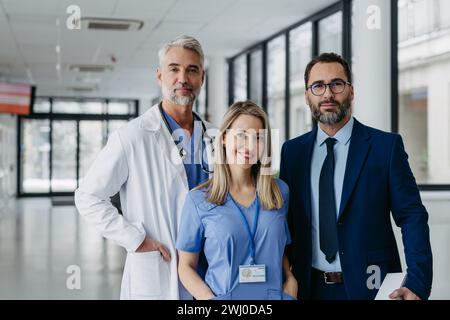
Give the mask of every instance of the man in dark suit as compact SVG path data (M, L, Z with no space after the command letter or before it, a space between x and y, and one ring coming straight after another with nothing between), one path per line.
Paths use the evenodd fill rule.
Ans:
M400 135L385 132L365 126L352 117L351 106L354 94L348 63L335 53L324 53L310 62L305 70L306 101L318 125L312 131L285 143L282 149L280 177L290 186L289 224L293 242L289 254L294 274L299 283L299 299L373 299L387 273L401 272L399 255L390 220L390 211L396 224L401 228L406 257L407 275L403 285L389 296L394 299L427 299L430 295L432 279L432 256L429 238L428 213L422 204L416 182L409 165Z

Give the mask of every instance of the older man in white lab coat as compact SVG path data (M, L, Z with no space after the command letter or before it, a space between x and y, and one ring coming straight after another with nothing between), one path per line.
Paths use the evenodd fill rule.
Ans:
M131 121L111 135L110 139L93 164L75 194L75 202L80 214L95 226L103 236L124 247L127 251L127 255L121 287L121 299L184 299L190 297L178 280L175 244L182 207L188 190L207 179L211 173L214 129L193 112L192 107L204 80L204 57L202 49L198 41L192 37L182 36L162 46L159 52L159 67L157 71L157 79L162 88L163 100L141 116ZM119 192L123 215L111 204L110 197Z

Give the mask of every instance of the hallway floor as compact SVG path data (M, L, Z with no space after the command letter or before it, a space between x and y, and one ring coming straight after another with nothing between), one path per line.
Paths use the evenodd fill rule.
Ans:
M11 200L8 205L0 208L0 299L119 299L121 277L125 255L125 250L109 241L102 238L92 226L87 224L77 212L74 206L52 206L49 198L29 198L17 200ZM81 288L76 288L79 283Z

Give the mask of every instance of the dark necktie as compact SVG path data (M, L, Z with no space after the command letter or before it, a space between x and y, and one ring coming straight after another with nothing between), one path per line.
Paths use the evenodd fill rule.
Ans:
M336 210L334 186L334 166L335 162L333 149L336 139L332 138L327 138L325 141L327 148L327 155L324 161L320 175L319 186L319 217L320 239L320 249L326 255L326 260L330 263L334 261L338 248L338 240L336 224Z

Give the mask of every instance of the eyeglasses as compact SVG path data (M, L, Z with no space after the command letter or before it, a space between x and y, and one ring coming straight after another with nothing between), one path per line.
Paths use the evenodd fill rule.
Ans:
M333 94L338 94L342 93L345 89L346 85L351 85L351 83L343 80L338 79L333 81L332 80L329 84L318 82L319 83L314 83L311 85L307 87L307 89L311 89L312 94L316 96L321 96L325 94L327 85Z

